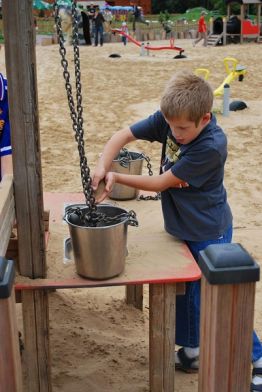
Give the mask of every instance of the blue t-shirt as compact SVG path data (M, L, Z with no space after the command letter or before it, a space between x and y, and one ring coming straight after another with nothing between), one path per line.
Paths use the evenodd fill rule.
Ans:
M157 141L165 145L161 167L162 171L171 170L174 175L188 183L190 187L180 188L170 188L162 192L161 197L162 208L166 231L171 234L183 240L196 241L201 241L217 239L227 230L232 223L232 214L228 204L226 191L223 185L224 167L227 155L227 140L223 131L217 124L214 115L209 123L201 132L196 139L185 145L178 144L173 136L170 128L161 112L157 111L156 113L130 127L133 134L137 139L147 140L151 142Z
M6 78L5 80L3 76L0 72L0 120L1 124L0 135L0 158L5 155L9 155L12 153L11 142L10 130L9 115L8 103L7 88L7 83ZM1 179L1 169L0 171L0 181Z

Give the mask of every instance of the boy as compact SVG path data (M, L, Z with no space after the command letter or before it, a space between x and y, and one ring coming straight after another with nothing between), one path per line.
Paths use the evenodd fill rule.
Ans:
M217 124L216 119L211 112L213 101L213 91L207 82L194 74L184 72L176 75L169 82L164 92L160 105L161 109L148 118L115 133L107 143L96 167L93 179L93 187L95 191L101 179L105 180L105 189L96 202L101 202L112 189L114 182L146 191L161 192L161 199L165 228L168 233L185 241L194 257L198 261L199 251L204 249L210 244L231 242L232 236L232 216L223 182L225 161L227 156L227 142L225 134ZM175 354L175 360L176 368L188 372L198 372L199 342L200 293L200 281L187 283L186 295L177 297L176 334L176 344L182 346ZM161 174L154 176L128 175L117 173L109 172L112 161L123 146L137 139L160 142L163 146L162 153ZM262 345L254 332L253 341L253 376L251 391L262 391L262 360Z
M12 160L11 156L12 152L11 143L10 131L9 116L8 102L7 89L7 81L0 72L0 182L4 174L12 174Z

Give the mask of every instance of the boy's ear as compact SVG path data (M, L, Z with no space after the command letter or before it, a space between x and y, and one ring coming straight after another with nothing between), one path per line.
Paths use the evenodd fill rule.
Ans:
M211 117L211 113L209 112L205 114L202 118L203 125L204 125L208 122L210 121Z

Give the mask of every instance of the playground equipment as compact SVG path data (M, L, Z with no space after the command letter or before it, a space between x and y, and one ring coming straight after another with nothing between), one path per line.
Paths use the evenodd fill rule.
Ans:
M211 33L208 38L209 38L211 44L214 45L219 44L221 41L224 46L229 42L238 42L243 43L245 39L253 39L257 41L257 42L261 42L262 37L260 24L261 20L261 6L262 4L260 0L242 0L238 1L234 0L226 0L227 8L227 17L219 17L215 19L216 20L211 19L210 28ZM254 22L247 18L248 12L248 7L251 5L256 6L256 20ZM240 15L236 15L232 14L231 9L231 3L240 3Z
M223 95L224 93L224 88L225 84L231 85L230 84L236 79L240 80L238 81L243 81L244 77L247 72L246 67L241 65L240 65L238 60L232 57L226 57L223 61L227 75L226 77L220 85L219 87L214 90L214 95L215 97L219 97ZM199 68L195 70L195 74L198 75L202 75L206 80L208 79L210 75L210 71L208 69L204 68Z
M244 77L247 72L246 67L239 64L238 60L234 58L230 57L226 57L223 61L224 63L227 75L226 77L217 89L214 90L214 97L219 97L223 96L223 108L222 112L226 117L229 113L229 111L233 111L242 110L248 107L243 101L235 101L229 102L230 92L230 84L236 79L243 82ZM203 77L206 81L210 75L210 71L205 68L199 68L195 70L195 74Z
M142 43L133 38L131 35L127 34L119 29L112 29L112 32L126 37L129 41L133 43L139 47L144 46L144 50L150 50L154 51L163 50L174 50L179 52L179 55L175 57L178 58L184 58L187 56L183 55L184 49L181 48L174 45L174 38L171 38L170 41L170 45L168 46L151 46L150 44L144 45L144 43Z

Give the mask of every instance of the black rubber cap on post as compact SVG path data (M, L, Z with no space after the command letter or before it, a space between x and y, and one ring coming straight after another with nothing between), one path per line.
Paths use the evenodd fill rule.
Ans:
M13 260L8 260L2 257L0 257L0 299L2 299L10 297L13 285L15 275L14 262Z
M260 277L260 268L247 251L239 243L232 243L230 244L210 244L204 251L200 251L199 262L199 266L203 274L210 284L228 284L252 282L258 281Z

